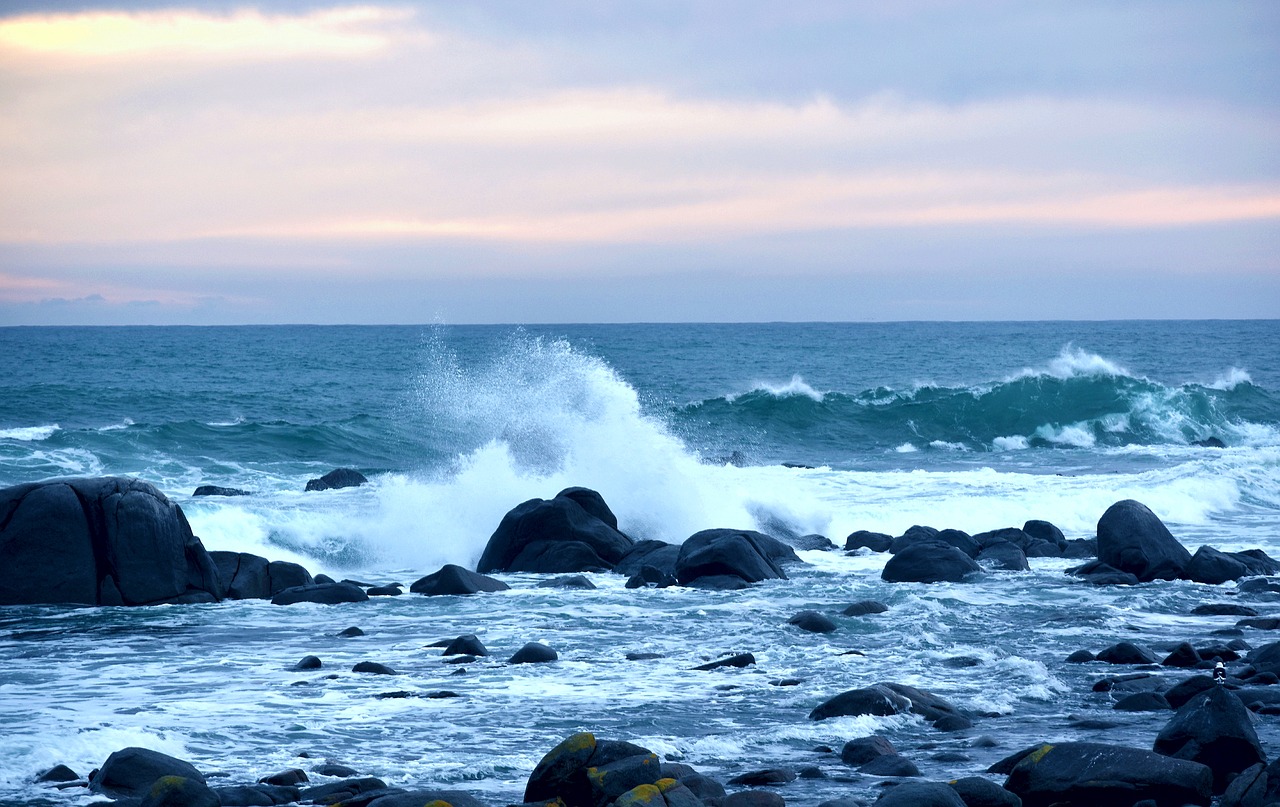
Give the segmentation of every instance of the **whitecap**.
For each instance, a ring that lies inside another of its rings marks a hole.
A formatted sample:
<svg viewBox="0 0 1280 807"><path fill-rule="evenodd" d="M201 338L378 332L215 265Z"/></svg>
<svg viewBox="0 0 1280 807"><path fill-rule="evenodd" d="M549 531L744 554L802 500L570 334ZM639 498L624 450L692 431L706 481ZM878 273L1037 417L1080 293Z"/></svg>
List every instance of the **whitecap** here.
<svg viewBox="0 0 1280 807"><path fill-rule="evenodd" d="M935 449L951 451L966 451L969 449L963 443L953 442L949 442L941 440L935 440L929 443L930 447Z"/></svg>
<svg viewBox="0 0 1280 807"><path fill-rule="evenodd" d="M1068 344L1062 348L1058 356L1051 360L1042 368L1026 368L1012 377L1008 381L1047 376L1063 380L1080 377L1111 377L1132 376L1126 369L1112 361L1103 357Z"/></svg>
<svg viewBox="0 0 1280 807"><path fill-rule="evenodd" d="M20 427L5 429L0 429L0 439L8 439L26 442L44 441L62 428L57 423L53 424L29 427Z"/></svg>
<svg viewBox="0 0 1280 807"><path fill-rule="evenodd" d="M916 446L909 442L900 445L895 448L895 452L900 454L913 453L919 450Z"/></svg>
<svg viewBox="0 0 1280 807"><path fill-rule="evenodd" d="M796 374L787 383L778 385L760 381L754 383L750 392L761 392L766 393L776 398L804 397L820 403L824 400L824 394L816 390L804 381L800 375ZM743 395L737 394L724 396L728 402L733 402Z"/></svg>
<svg viewBox="0 0 1280 807"><path fill-rule="evenodd" d="M996 450L1003 451L1025 450L1029 448L1029 442L1026 437L1019 435L1006 436L996 437L993 441L993 446Z"/></svg>
<svg viewBox="0 0 1280 807"><path fill-rule="evenodd" d="M1242 384L1252 384L1252 379L1249 373L1245 369L1232 366L1212 383L1209 388L1221 391L1232 391Z"/></svg>
<svg viewBox="0 0 1280 807"><path fill-rule="evenodd" d="M1078 423L1060 427L1049 424L1042 425L1035 430L1034 435L1052 443L1079 448L1092 448L1096 443L1096 438L1088 424L1084 423Z"/></svg>

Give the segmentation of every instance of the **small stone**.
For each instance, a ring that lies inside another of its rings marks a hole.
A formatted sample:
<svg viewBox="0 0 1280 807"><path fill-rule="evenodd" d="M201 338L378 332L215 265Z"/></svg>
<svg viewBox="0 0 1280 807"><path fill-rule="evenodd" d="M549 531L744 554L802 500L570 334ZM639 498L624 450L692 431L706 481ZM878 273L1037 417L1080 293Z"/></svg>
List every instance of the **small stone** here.
<svg viewBox="0 0 1280 807"><path fill-rule="evenodd" d="M353 666L352 672L385 675L394 675L398 674L394 670L387 666L376 662L362 661Z"/></svg>

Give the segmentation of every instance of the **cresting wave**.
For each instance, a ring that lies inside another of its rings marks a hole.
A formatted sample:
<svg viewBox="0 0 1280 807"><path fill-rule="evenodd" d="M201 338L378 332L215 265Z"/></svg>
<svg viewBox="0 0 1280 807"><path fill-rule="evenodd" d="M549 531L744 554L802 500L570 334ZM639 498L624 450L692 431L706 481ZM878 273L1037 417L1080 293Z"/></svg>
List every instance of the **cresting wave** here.
<svg viewBox="0 0 1280 807"><path fill-rule="evenodd" d="M926 447L941 450L999 451L1032 448L1112 448L1152 446L1184 446L1215 439L1229 446L1280 446L1280 427L1273 415L1280 401L1274 392L1255 386L1246 371L1233 367L1213 382L1172 385L1133 375L1107 359L1068 346L1043 369L1027 369L994 383L953 387L924 385L902 391L885 387L858 391L816 392L797 375L785 386L758 385L749 392L722 396L678 407L675 420L703 420L767 436L773 444L812 443L889 451L910 451Z"/></svg>

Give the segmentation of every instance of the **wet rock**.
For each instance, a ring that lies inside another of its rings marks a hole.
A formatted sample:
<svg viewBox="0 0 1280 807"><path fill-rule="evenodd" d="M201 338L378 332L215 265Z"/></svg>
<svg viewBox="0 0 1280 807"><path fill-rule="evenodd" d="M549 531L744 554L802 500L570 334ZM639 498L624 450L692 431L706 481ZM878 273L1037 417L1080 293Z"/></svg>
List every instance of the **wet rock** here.
<svg viewBox="0 0 1280 807"><path fill-rule="evenodd" d="M860 616L887 612L889 610L888 606L880 602L873 600L861 600L846 607L841 613L845 616Z"/></svg>
<svg viewBox="0 0 1280 807"><path fill-rule="evenodd" d="M510 586L501 581L453 564L447 564L436 572L421 578L413 583L410 588L411 592L428 596L467 595L485 592L495 592L509 590Z"/></svg>
<svg viewBox="0 0 1280 807"><path fill-rule="evenodd" d="M748 589L752 584L737 575L708 575L693 579L685 586L692 588L706 590L729 591L738 591Z"/></svg>
<svg viewBox="0 0 1280 807"><path fill-rule="evenodd" d="M1023 532L1035 539L1052 544L1062 550L1066 549L1067 541L1061 530L1055 525L1050 522L1042 520L1027 520L1022 527Z"/></svg>
<svg viewBox="0 0 1280 807"><path fill-rule="evenodd" d="M1019 797L988 779L982 777L974 776L946 782L958 794L966 807L1021 807L1022 802Z"/></svg>
<svg viewBox="0 0 1280 807"><path fill-rule="evenodd" d="M323 668L321 659L313 655L306 655L293 666L292 670L297 671L309 671Z"/></svg>
<svg viewBox="0 0 1280 807"><path fill-rule="evenodd" d="M887 582L916 582L921 583L958 582L975 573L982 572L981 567L967 554L953 546L934 539L914 542L895 554L886 564L880 577Z"/></svg>
<svg viewBox="0 0 1280 807"><path fill-rule="evenodd" d="M1191 559L1190 553L1175 539L1157 516L1146 506L1134 500L1124 500L1113 504L1103 515L1097 524L1098 559L1122 572L1133 573L1142 583L1158 579L1170 580L1182 577Z"/></svg>
<svg viewBox="0 0 1280 807"><path fill-rule="evenodd" d="M544 663L556 661L558 657L557 652L549 646L536 642L528 642L507 661L511 664L534 663Z"/></svg>
<svg viewBox="0 0 1280 807"><path fill-rule="evenodd" d="M722 800L721 807L785 807L785 801L782 796L771 790L745 790L730 794Z"/></svg>
<svg viewBox="0 0 1280 807"><path fill-rule="evenodd" d="M1197 762L1208 766L1213 772L1215 793L1223 792L1232 776L1259 762L1266 764L1266 760L1248 711L1238 697L1222 686L1216 685L1209 690L1194 697L1180 708L1158 735L1154 745L1154 751L1165 756Z"/></svg>
<svg viewBox="0 0 1280 807"><path fill-rule="evenodd" d="M829 539L821 534L806 534L788 538L787 543L794 549L804 551L829 551L834 550L838 547Z"/></svg>
<svg viewBox="0 0 1280 807"><path fill-rule="evenodd" d="M583 590L596 590L597 588L591 581L584 576L580 575L562 575L549 580L543 581L536 585L540 588L559 588Z"/></svg>
<svg viewBox="0 0 1280 807"><path fill-rule="evenodd" d="M1242 628L1252 628L1260 630L1275 630L1280 629L1280 618L1276 617L1250 617L1236 621L1236 626Z"/></svg>
<svg viewBox="0 0 1280 807"><path fill-rule="evenodd" d="M618 795L642 784L653 784L662 777L661 765L649 750L626 742L602 740L598 741L592 733L582 732L569 737L546 754L530 774L524 795L524 803L543 803L558 799L567 807L605 807L597 800L603 786L615 784L607 780L614 779L620 785L622 779L632 782L631 786L619 791ZM599 776L600 771L619 761L636 758L651 759L652 764L627 766L620 776ZM640 772L652 777L649 782L634 781Z"/></svg>
<svg viewBox="0 0 1280 807"><path fill-rule="evenodd" d="M300 791L299 800L307 803L334 804L347 801L361 794L387 789L386 783L380 779L373 777L357 777L345 779L341 781L305 788Z"/></svg>
<svg viewBox="0 0 1280 807"><path fill-rule="evenodd" d="M881 797L874 803L875 807L965 807L965 803L955 789L944 783L926 782L902 782L885 791Z"/></svg>
<svg viewBox="0 0 1280 807"><path fill-rule="evenodd" d="M161 777L152 783L143 796L140 807L222 807L218 795L211 790L203 780L171 775Z"/></svg>
<svg viewBox="0 0 1280 807"><path fill-rule="evenodd" d="M359 776L358 771L348 766L337 763L326 763L314 769L315 774L323 776L347 778Z"/></svg>
<svg viewBox="0 0 1280 807"><path fill-rule="evenodd" d="M212 792L217 796L222 807L270 807L298 802L300 795L299 788L267 785L238 786L212 788Z"/></svg>
<svg viewBox="0 0 1280 807"><path fill-rule="evenodd" d="M1069 663L1087 663L1095 660L1096 656L1090 651L1082 649L1073 652L1064 660Z"/></svg>
<svg viewBox="0 0 1280 807"><path fill-rule="evenodd" d="M365 633L360 627L352 626L340 631L336 636L340 638L354 638L364 636Z"/></svg>
<svg viewBox="0 0 1280 807"><path fill-rule="evenodd" d="M858 767L858 772L873 776L890 777L914 777L922 775L917 766L908 759L897 754L879 756L878 757Z"/></svg>
<svg viewBox="0 0 1280 807"><path fill-rule="evenodd" d="M449 656L468 655L473 657L489 655L487 648L475 634L466 634L458 637L451 641L444 649L442 655Z"/></svg>
<svg viewBox="0 0 1280 807"><path fill-rule="evenodd" d="M856 766L865 764L879 757L889 755L896 755L898 751L889 740L883 737L874 735L869 737L856 738L845 743L841 751L841 759L845 764Z"/></svg>
<svg viewBox="0 0 1280 807"><path fill-rule="evenodd" d="M292 768L261 778L257 781L261 784L265 784L279 786L294 786L311 781L304 770L297 768Z"/></svg>
<svg viewBox="0 0 1280 807"><path fill-rule="evenodd" d="M680 551L680 546L656 540L646 540L633 544L614 567L613 571L618 574L633 576L639 573L646 566L654 568L667 577L674 579L676 562Z"/></svg>
<svg viewBox="0 0 1280 807"><path fill-rule="evenodd" d="M788 620L788 624L793 625L805 631L815 633L829 633L837 630L837 625L828 617L816 611L808 610L797 613Z"/></svg>
<svg viewBox="0 0 1280 807"><path fill-rule="evenodd" d="M159 752L138 747L129 747L112 753L95 775L91 773L90 790L115 798L139 798L144 796L153 784L162 777L180 777L204 784L204 777L189 763Z"/></svg>
<svg viewBox="0 0 1280 807"><path fill-rule="evenodd" d="M1234 779L1224 792L1218 807L1261 807L1274 801L1268 798L1271 784L1268 768L1260 762L1245 770Z"/></svg>
<svg viewBox="0 0 1280 807"><path fill-rule="evenodd" d="M72 769L65 765L59 764L45 771L38 776L35 781L39 783L61 783L78 781L81 778Z"/></svg>
<svg viewBox="0 0 1280 807"><path fill-rule="evenodd" d="M874 552L883 552L888 551L894 540L892 536L882 533L860 530L854 532L847 536L844 548L849 551L866 548Z"/></svg>
<svg viewBox="0 0 1280 807"><path fill-rule="evenodd" d="M309 492L360 486L368 483L368 479L362 473L350 468L337 468L318 478L309 480L306 484L305 490Z"/></svg>
<svg viewBox="0 0 1280 807"><path fill-rule="evenodd" d="M742 668L753 665L757 662L754 655L750 653L742 653L719 659L693 668L698 671L709 671L724 668Z"/></svg>
<svg viewBox="0 0 1280 807"><path fill-rule="evenodd" d="M506 514L490 538L477 566L477 571L483 574L498 572L526 572L559 573L611 571L633 545L631 539L617 530L615 518L599 494L584 488L568 488L550 500L532 499L517 506Z"/></svg>
<svg viewBox="0 0 1280 807"><path fill-rule="evenodd" d="M1103 650L1097 654L1096 660L1118 665L1155 664L1158 660L1150 650L1130 642L1121 642Z"/></svg>
<svg viewBox="0 0 1280 807"><path fill-rule="evenodd" d="M43 604L138 605L171 602L216 601L224 595L216 565L193 533L181 509L151 485L134 479L106 477L68 479L26 484L0 489L0 601L0 605Z"/></svg>
<svg viewBox="0 0 1280 807"><path fill-rule="evenodd" d="M1162 666L1187 668L1199 665L1203 660L1200 655L1190 643L1184 642L1178 645L1164 660L1160 662Z"/></svg>
<svg viewBox="0 0 1280 807"><path fill-rule="evenodd" d="M870 687L846 691L819 705L809 715L810 720L821 720L843 716L875 715L884 716L910 712L920 715L941 730L956 730L973 725L967 715L943 699L924 690L895 683L880 683Z"/></svg>
<svg viewBox="0 0 1280 807"><path fill-rule="evenodd" d="M1137 576L1131 573L1119 570L1099 560L1095 560L1082 566L1069 569L1067 573L1081 577L1087 582L1095 586L1114 585L1137 585L1140 581Z"/></svg>
<svg viewBox="0 0 1280 807"><path fill-rule="evenodd" d="M271 602L276 605L290 605L304 602L322 604L331 604L365 602L369 600L368 595L359 587L345 583L330 583L305 585L285 589L272 597Z"/></svg>
<svg viewBox="0 0 1280 807"><path fill-rule="evenodd" d="M1208 603L1197 606L1191 610L1191 614L1207 616L1240 616L1245 617L1258 616L1259 612L1255 609L1234 603Z"/></svg>
<svg viewBox="0 0 1280 807"><path fill-rule="evenodd" d="M1250 594L1254 595L1265 594L1280 593L1280 581L1266 578L1253 578L1240 581L1237 585L1237 592L1244 594Z"/></svg>
<svg viewBox="0 0 1280 807"><path fill-rule="evenodd" d="M753 787L782 785L797 780L797 774L790 769L774 768L749 772L739 775L728 780L727 784L731 786L738 786Z"/></svg>
<svg viewBox="0 0 1280 807"><path fill-rule="evenodd" d="M1136 712L1149 711L1166 711L1172 708L1169 702L1162 694L1152 691L1132 693L1122 698L1114 704L1113 708L1120 711L1132 711Z"/></svg>
<svg viewBox="0 0 1280 807"><path fill-rule="evenodd" d="M638 572L631 576L624 586L629 589L649 587L666 588L679 584L672 574L657 567L646 564L641 567Z"/></svg>
<svg viewBox="0 0 1280 807"><path fill-rule="evenodd" d="M1135 673L1131 674L1104 677L1093 684L1092 690L1096 692L1136 692L1157 690L1162 687L1163 681L1160 677L1149 673Z"/></svg>
<svg viewBox="0 0 1280 807"><path fill-rule="evenodd" d="M1001 541L988 544L979 552L976 558L978 563L998 570L1011 571L1029 571L1030 567L1028 563L1027 556L1022 549L1008 541Z"/></svg>
<svg viewBox="0 0 1280 807"><path fill-rule="evenodd" d="M1208 804L1212 794L1213 774L1206 766L1135 748L1096 743L1069 742L1058 744L1043 744L1020 759L1010 773L1004 787L1021 798L1025 807L1048 807L1055 804L1079 804L1094 807L1129 807L1144 799L1153 799L1160 805Z"/></svg>
<svg viewBox="0 0 1280 807"><path fill-rule="evenodd" d="M193 493L193 497L216 496L232 497L239 496L248 496L250 493L241 489L211 485L204 485L196 487Z"/></svg>
<svg viewBox="0 0 1280 807"><path fill-rule="evenodd" d="M786 575L779 564L783 562L799 562L798 558L790 547L764 534L746 530L715 529L701 531L689 537L680 548L674 574L681 585L689 585L700 578L717 577L736 577L746 583L756 583L768 579L786 579Z"/></svg>
<svg viewBox="0 0 1280 807"><path fill-rule="evenodd" d="M387 585L373 586L366 589L366 593L371 597L378 596L399 596L403 594L400 584L391 584Z"/></svg>
<svg viewBox="0 0 1280 807"><path fill-rule="evenodd" d="M1208 675L1195 675L1168 689L1164 694L1173 709L1179 709L1199 694L1215 686L1213 679Z"/></svg>
<svg viewBox="0 0 1280 807"><path fill-rule="evenodd" d="M352 667L352 672L357 673L385 675L397 675L398 673L391 668L380 663L367 661L363 661L356 664Z"/></svg>

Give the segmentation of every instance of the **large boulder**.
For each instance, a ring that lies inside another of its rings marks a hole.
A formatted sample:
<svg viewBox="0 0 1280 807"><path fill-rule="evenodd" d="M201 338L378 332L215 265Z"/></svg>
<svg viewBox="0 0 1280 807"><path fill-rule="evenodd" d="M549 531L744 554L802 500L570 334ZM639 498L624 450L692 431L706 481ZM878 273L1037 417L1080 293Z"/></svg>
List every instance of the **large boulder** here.
<svg viewBox="0 0 1280 807"><path fill-rule="evenodd" d="M566 807L603 807L630 790L644 784L654 784L663 778L660 762L652 752L627 742L599 740L591 733L581 732L566 739L546 754L531 773L527 783L524 798L526 804L545 803L560 799Z"/></svg>
<svg viewBox="0 0 1280 807"><path fill-rule="evenodd" d="M315 582L310 573L301 565L283 561L269 561L265 558L249 553L214 550L209 553L218 570L225 589L224 596L229 599L268 599L290 588L310 585Z"/></svg>
<svg viewBox="0 0 1280 807"><path fill-rule="evenodd" d="M1155 752L1171 757L1199 762L1213 770L1215 792L1222 793L1234 776L1255 764L1266 762L1258 737L1252 725L1249 711L1238 697L1223 686L1217 685L1190 700L1179 709L1158 735L1154 745Z"/></svg>
<svg viewBox="0 0 1280 807"><path fill-rule="evenodd" d="M947 582L958 582L982 569L972 557L959 549L936 538L915 541L894 554L884 567L881 577L888 582L919 582L924 583Z"/></svg>
<svg viewBox="0 0 1280 807"><path fill-rule="evenodd" d="M674 578L676 564L680 551L680 546L656 540L645 540L636 543L627 550L612 571L629 577L640 573L644 567L650 567L658 570L666 576Z"/></svg>
<svg viewBox="0 0 1280 807"><path fill-rule="evenodd" d="M489 540L477 565L477 571L483 574L498 572L526 572L559 573L612 570L634 543L616 528L616 519L597 493L583 488L568 488L551 500L533 499L520 504L506 514Z"/></svg>
<svg viewBox="0 0 1280 807"><path fill-rule="evenodd" d="M925 690L896 683L879 683L870 687L850 690L829 699L811 711L809 718L816 721L837 717L869 715L886 716L911 712L921 716L941 730L957 730L971 727L972 723L965 713L944 699Z"/></svg>
<svg viewBox="0 0 1280 807"><path fill-rule="evenodd" d="M189 763L153 750L137 747L128 747L112 753L97 772L91 776L89 787L93 792L104 794L113 798L140 798L146 795L154 783L163 777L179 777L203 784L205 780L196 768Z"/></svg>
<svg viewBox="0 0 1280 807"><path fill-rule="evenodd" d="M511 587L499 580L469 570L453 564L447 564L438 571L423 577L413 583L410 588L411 592L430 596L449 595L466 595L484 592L494 592L507 590Z"/></svg>
<svg viewBox="0 0 1280 807"><path fill-rule="evenodd" d="M1218 584L1248 576L1273 574L1280 570L1275 561L1260 550L1225 553L1208 546L1201 546L1192 557L1184 571L1184 577L1195 582L1210 584Z"/></svg>
<svg viewBox="0 0 1280 807"><path fill-rule="evenodd" d="M944 783L932 782L912 782L908 781L895 785L887 790L883 794L874 804L878 807L965 807L966 803L953 788Z"/></svg>
<svg viewBox="0 0 1280 807"><path fill-rule="evenodd" d="M1045 743L1021 757L1009 774L1004 787L1021 798L1025 807L1046 807L1063 804L1079 804L1094 807L1131 807L1137 802L1150 799L1160 807L1181 807L1185 805L1208 805L1212 796L1213 775L1209 768L1198 763L1175 759L1142 749L1087 742L1069 742L1054 745Z"/></svg>
<svg viewBox="0 0 1280 807"><path fill-rule="evenodd" d="M20 485L0 490L0 600L0 605L51 603L99 605L135 605L174 602L211 602L222 598L222 585L216 566L198 538L194 537L182 510L151 485L133 478L106 477L66 479Z"/></svg>
<svg viewBox="0 0 1280 807"><path fill-rule="evenodd" d="M675 577L681 585L690 585L700 578L723 577L735 577L746 583L755 583L768 579L787 579L779 563L799 560L790 547L769 536L749 530L712 529L698 532L688 538L682 545L676 562Z"/></svg>
<svg viewBox="0 0 1280 807"><path fill-rule="evenodd" d="M365 602L370 599L365 591L354 584L343 582L302 585L285 589L272 597L271 603L278 605L290 605L304 602L322 604L331 604Z"/></svg>
<svg viewBox="0 0 1280 807"><path fill-rule="evenodd" d="M1133 500L1122 500L1109 507L1097 524L1098 560L1120 571L1132 573L1143 583L1158 579L1170 580L1181 578L1192 556L1173 536L1157 516L1143 504Z"/></svg>

